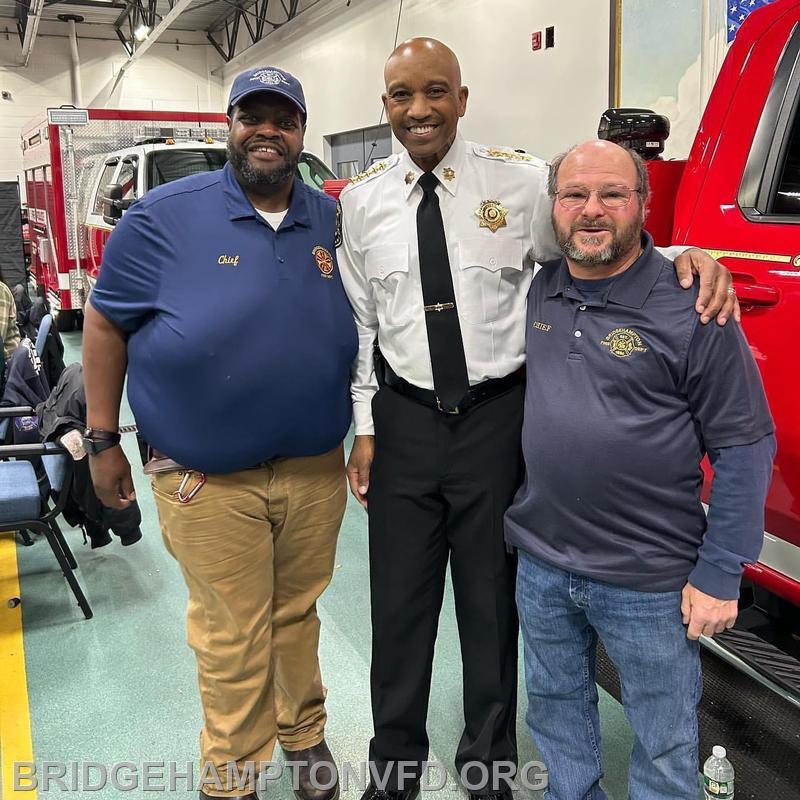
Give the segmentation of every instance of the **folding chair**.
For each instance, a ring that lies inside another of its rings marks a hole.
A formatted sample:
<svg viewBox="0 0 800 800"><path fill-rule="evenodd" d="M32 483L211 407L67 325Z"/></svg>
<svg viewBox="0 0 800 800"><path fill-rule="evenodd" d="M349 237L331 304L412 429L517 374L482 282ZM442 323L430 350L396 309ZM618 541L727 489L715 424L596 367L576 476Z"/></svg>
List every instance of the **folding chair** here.
<svg viewBox="0 0 800 800"><path fill-rule="evenodd" d="M40 444L0 445L0 530L31 530L44 535L86 619L92 618L93 613L74 573L77 563L56 521L65 506L72 477L72 456L57 443L49 442ZM29 459L40 457L48 479L51 497L55 497L54 505L42 499L42 495L34 466ZM23 416L32 416L36 413L31 407L0 407L0 419Z"/></svg>

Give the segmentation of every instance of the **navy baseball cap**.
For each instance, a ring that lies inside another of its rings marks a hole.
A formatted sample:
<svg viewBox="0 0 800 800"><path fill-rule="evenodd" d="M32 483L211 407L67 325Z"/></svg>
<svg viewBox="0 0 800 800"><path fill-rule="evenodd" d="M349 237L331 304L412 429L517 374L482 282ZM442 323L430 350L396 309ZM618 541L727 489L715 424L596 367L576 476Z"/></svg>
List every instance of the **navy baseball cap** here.
<svg viewBox="0 0 800 800"><path fill-rule="evenodd" d="M243 72L236 77L231 88L228 106L228 115L234 106L238 104L246 97L257 92L267 91L282 95L292 101L301 112L304 120L307 116L304 94L300 82L291 74L278 68L269 66L257 68Z"/></svg>

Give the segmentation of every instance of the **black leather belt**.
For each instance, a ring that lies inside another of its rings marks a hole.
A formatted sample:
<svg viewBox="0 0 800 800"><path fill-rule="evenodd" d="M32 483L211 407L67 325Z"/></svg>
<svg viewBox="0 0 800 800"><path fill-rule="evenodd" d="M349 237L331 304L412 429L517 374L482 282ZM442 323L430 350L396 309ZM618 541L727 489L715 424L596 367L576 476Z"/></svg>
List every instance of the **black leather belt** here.
<svg viewBox="0 0 800 800"><path fill-rule="evenodd" d="M476 406L508 391L524 381L525 371L524 366L509 375L496 379L488 379L478 384L471 386L456 408L450 409L443 406L434 391L421 388L410 383L396 374L387 363L384 368L384 380L386 385L398 393L421 404L446 414L455 415L461 414Z"/></svg>
<svg viewBox="0 0 800 800"><path fill-rule="evenodd" d="M153 448L149 448L150 457L146 463L147 469L144 470L146 474L165 471L194 471L176 462L169 457ZM270 461L263 461L253 465L241 469L241 471L260 469L267 465Z"/></svg>

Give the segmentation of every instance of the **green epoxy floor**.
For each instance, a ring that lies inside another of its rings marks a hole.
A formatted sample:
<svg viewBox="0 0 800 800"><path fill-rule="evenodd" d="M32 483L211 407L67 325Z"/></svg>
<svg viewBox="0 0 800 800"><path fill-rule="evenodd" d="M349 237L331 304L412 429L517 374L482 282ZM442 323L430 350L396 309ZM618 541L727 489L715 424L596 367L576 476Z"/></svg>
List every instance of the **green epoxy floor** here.
<svg viewBox="0 0 800 800"><path fill-rule="evenodd" d="M35 759L41 771L42 762L95 763L107 767L126 762L141 767L147 762L176 762L179 771L197 762L201 718L193 655L185 643L186 592L179 570L162 546L153 499L139 463L133 434L125 437L125 449L134 468L134 478L143 516L143 540L123 549L117 541L94 552L82 544L81 532L63 529L80 565L78 575L96 616L85 622L45 541L39 538L31 548L18 546L27 671ZM328 741L338 762L350 762L356 772L366 756L371 730L368 687L370 641L366 515L351 497L340 536L334 579L318 605L322 621L321 662L328 693ZM431 759L451 767L462 724L461 665L452 595L448 590L440 626L429 715ZM627 760L632 737L620 705L600 690L607 777L603 781L610 800L626 798ZM78 792L66 795L54 784L41 797L53 795L110 800L114 798L152 798L154 794L142 787L123 791L110 785L93 791L78 773ZM521 763L537 758L524 724L524 690L520 674L520 708L518 724ZM288 776L268 783L266 797L292 799ZM80 359L80 333L65 334L66 364ZM448 788L426 795L443 800L464 796L458 789ZM177 792L154 795L180 798L195 797L179 779ZM359 798L357 781L342 796ZM537 798L542 794L522 789L518 797ZM98 767L89 769L93 783L100 783ZM120 768L119 781L128 783L129 769ZM134 422L126 404L121 423ZM154 777L153 788L167 783Z"/></svg>

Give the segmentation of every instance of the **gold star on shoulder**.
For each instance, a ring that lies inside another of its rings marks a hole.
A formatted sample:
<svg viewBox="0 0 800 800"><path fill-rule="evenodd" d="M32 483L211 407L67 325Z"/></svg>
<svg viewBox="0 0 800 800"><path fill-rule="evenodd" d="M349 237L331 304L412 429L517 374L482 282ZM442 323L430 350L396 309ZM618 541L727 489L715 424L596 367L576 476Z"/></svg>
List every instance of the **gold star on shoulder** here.
<svg viewBox="0 0 800 800"><path fill-rule="evenodd" d="M414 182L415 177L415 173L412 171L408 171L405 176L405 182L408 186L409 185Z"/></svg>
<svg viewBox="0 0 800 800"><path fill-rule="evenodd" d="M498 200L486 200L481 203L479 208L474 211L475 215L479 218L481 228L488 228L493 234L500 228L507 226L506 217L508 210L503 207Z"/></svg>
<svg viewBox="0 0 800 800"><path fill-rule="evenodd" d="M442 175L443 175L444 180L451 181L455 179L455 172L451 167L447 167L443 169Z"/></svg>

